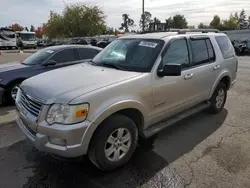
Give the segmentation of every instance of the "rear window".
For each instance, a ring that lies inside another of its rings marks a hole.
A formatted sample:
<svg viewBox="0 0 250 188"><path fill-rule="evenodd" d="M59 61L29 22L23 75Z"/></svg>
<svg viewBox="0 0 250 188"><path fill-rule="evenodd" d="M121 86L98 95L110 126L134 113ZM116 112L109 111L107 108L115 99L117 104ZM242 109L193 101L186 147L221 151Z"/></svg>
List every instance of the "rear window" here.
<svg viewBox="0 0 250 188"><path fill-rule="evenodd" d="M221 51L224 58L225 59L231 58L234 57L234 50L232 45L229 39L227 38L229 37L223 36L216 36L215 38L219 46Z"/></svg>

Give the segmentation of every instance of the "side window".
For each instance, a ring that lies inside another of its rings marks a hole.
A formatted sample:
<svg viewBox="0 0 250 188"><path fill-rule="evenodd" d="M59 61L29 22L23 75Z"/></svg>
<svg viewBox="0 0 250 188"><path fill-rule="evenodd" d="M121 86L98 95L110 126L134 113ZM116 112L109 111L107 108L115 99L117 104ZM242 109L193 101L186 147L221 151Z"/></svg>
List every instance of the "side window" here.
<svg viewBox="0 0 250 188"><path fill-rule="evenodd" d="M229 58L234 57L234 50L232 45L229 39L227 38L229 37L223 36L216 36L215 38L219 46L221 51L224 58L224 59L228 59Z"/></svg>
<svg viewBox="0 0 250 188"><path fill-rule="evenodd" d="M100 52L94 49L84 48L78 48L79 53L80 57L80 59L91 59L95 57L95 56Z"/></svg>
<svg viewBox="0 0 250 188"><path fill-rule="evenodd" d="M74 61L74 54L73 49L65 49L67 50L63 50L55 54L51 59L57 61L58 63L62 63L72 61Z"/></svg>
<svg viewBox="0 0 250 188"><path fill-rule="evenodd" d="M187 43L185 39L178 39L174 41L173 41L170 45L166 53L163 57L163 65L168 64L177 64L181 65L183 69L189 67L189 55L187 45Z"/></svg>
<svg viewBox="0 0 250 188"><path fill-rule="evenodd" d="M207 48L206 39L194 39L196 40L191 40L192 53L193 61L193 66L202 65L200 64L208 63L209 61L208 49Z"/></svg>
<svg viewBox="0 0 250 188"><path fill-rule="evenodd" d="M215 60L215 55L213 47L211 42L210 39L206 39L206 43L208 51L209 60L210 62L214 62Z"/></svg>

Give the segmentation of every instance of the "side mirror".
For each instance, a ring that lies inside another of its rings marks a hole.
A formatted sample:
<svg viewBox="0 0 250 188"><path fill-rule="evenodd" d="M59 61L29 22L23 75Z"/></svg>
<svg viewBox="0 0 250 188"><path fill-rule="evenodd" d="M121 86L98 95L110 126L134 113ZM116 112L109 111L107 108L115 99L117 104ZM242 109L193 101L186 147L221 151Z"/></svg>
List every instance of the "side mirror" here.
<svg viewBox="0 0 250 188"><path fill-rule="evenodd" d="M45 63L45 66L54 65L58 64L57 63L57 61L51 59L49 60Z"/></svg>
<svg viewBox="0 0 250 188"><path fill-rule="evenodd" d="M163 67L164 68L160 70L159 69L157 73L159 77L170 76L180 76L181 74L181 65L175 64L166 64L168 65L164 65Z"/></svg>

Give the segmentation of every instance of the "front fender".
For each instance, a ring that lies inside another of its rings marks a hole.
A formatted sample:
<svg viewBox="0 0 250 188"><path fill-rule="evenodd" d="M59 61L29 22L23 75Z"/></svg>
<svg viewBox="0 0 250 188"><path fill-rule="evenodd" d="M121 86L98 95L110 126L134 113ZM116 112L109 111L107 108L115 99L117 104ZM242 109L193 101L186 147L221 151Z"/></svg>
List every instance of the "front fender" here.
<svg viewBox="0 0 250 188"><path fill-rule="evenodd" d="M139 110L142 114L144 119L144 123L146 121L145 119L147 112L146 110L140 102L132 100L123 100L125 101L120 101L115 103L115 104L110 105L98 113L96 113L96 116L92 119L91 120L87 118L88 120L92 122L90 126L88 127L83 136L82 143L84 150L87 150L83 152L86 153L87 153L88 148L92 137L95 131L106 118L115 113L121 110L127 109L131 108Z"/></svg>
<svg viewBox="0 0 250 188"><path fill-rule="evenodd" d="M209 96L209 100L211 98L214 92L214 91L216 88L218 84L222 78L227 76L228 77L230 78L230 84L231 86L231 77L232 77L230 73L231 72L225 71L223 71L218 77L213 85L212 89L210 91ZM230 86L228 87L230 88Z"/></svg>

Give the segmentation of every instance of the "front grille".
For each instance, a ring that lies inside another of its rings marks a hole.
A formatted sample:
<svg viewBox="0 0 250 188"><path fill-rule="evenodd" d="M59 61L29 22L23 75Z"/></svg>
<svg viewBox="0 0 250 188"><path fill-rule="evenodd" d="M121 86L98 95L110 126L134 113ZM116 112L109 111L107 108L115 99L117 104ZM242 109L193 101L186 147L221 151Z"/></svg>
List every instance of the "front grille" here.
<svg viewBox="0 0 250 188"><path fill-rule="evenodd" d="M23 108L24 108L30 113L36 117L38 117L43 105L42 102L39 101L35 99L28 95L26 95L21 89L20 96L20 106L21 104Z"/></svg>

